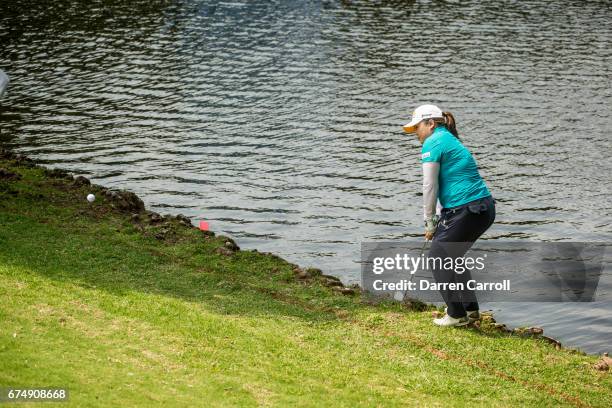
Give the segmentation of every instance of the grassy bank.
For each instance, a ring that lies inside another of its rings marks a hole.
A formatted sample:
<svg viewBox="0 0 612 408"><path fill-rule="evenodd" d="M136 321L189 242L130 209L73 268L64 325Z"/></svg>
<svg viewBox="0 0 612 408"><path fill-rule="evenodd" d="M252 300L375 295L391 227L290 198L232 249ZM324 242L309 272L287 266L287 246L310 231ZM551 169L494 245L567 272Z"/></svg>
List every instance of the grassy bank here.
<svg viewBox="0 0 612 408"><path fill-rule="evenodd" d="M443 329L431 325L431 310L410 311L395 303L369 305L360 294L329 287L332 282L315 271L304 271L273 255L237 250L232 241L185 226L185 220L146 213L135 196L114 194L58 172L50 172L12 155L2 155L0 163L0 223L0 386L38 387L53 386L69 388L71 406L348 406L612 406L612 382L608 374L591 368L598 358L555 347L545 341L506 334L484 323L481 328ZM99 198L91 205L85 198L91 191Z"/></svg>

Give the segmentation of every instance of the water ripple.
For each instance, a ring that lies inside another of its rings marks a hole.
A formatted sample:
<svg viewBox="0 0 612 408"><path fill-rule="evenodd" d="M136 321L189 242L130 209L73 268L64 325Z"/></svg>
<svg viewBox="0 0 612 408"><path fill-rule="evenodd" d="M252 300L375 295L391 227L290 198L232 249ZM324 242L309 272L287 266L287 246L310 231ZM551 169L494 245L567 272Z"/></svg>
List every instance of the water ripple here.
<svg viewBox="0 0 612 408"><path fill-rule="evenodd" d="M389 0L371 1L152 1L112 2L58 1L51 3L16 0L0 3L0 65L13 79L0 111L1 140L53 166L64 167L106 185L135 190L150 207L211 221L211 228L237 237L241 246L270 250L301 264L313 264L350 282L359 281L359 243L368 240L420 239L422 235L419 146L415 138L400 132L415 105L431 101L455 113L463 142L471 149L498 203L497 222L482 239L541 240L609 240L612 235L610 192L612 105L612 52L610 47L612 3L603 1L568 2L462 2L436 9L422 2ZM612 322L592 319L594 337ZM575 340L594 351L604 346L583 337ZM589 319L580 313L562 323L576 326Z"/></svg>

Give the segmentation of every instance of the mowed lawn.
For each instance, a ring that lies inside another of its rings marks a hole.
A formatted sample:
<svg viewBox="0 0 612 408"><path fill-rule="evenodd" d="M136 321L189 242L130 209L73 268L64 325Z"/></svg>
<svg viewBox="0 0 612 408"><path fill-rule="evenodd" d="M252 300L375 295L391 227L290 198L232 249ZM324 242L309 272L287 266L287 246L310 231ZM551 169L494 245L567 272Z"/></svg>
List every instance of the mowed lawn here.
<svg viewBox="0 0 612 408"><path fill-rule="evenodd" d="M0 387L56 387L69 389L68 405L77 407L122 406L302 406L306 407L503 406L612 406L612 384L609 374L592 369L598 358L566 349L557 350L545 341L501 333L491 328L442 329L431 325L431 311L412 311L392 302L373 304L361 295L343 295L322 284L323 278L297 279L293 265L275 256L254 251L224 251L227 239L182 226L175 218L151 223L145 212L133 218L131 213L113 209L99 186L76 185L66 178L53 178L40 167L27 167L8 156L0 158L0 168L7 170L0 180ZM99 197L91 205L85 198L91 191Z"/></svg>

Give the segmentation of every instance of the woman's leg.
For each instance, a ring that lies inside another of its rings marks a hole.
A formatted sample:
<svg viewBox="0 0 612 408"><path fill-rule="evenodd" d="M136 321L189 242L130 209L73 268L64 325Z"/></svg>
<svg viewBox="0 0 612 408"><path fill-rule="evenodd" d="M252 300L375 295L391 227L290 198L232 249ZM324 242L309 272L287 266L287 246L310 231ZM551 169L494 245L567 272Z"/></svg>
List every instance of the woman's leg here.
<svg viewBox="0 0 612 408"><path fill-rule="evenodd" d="M442 217L434 236L429 256L445 258L449 257L454 260L464 256L478 238L488 229L495 219L495 209L493 199L489 197L478 201L473 205L461 209L454 212L446 212ZM433 273L437 283L463 282L464 290L460 291L446 289L439 291L448 307L447 312L450 317L459 318L466 315L466 310L479 310L475 292L467 289L466 285L471 276L469 271L459 274L451 269L438 269L434 268Z"/></svg>
<svg viewBox="0 0 612 408"><path fill-rule="evenodd" d="M466 311L472 311L479 310L479 304L478 304L475 291L467 289L467 282L472 279L471 272L468 268L465 273L456 275L457 281L463 283L463 289L461 292L461 299L463 306ZM473 244L492 224L495 218L495 209L494 202L491 198L489 202L485 202L486 207L484 208L478 213L470 212L475 215L480 219L475 223L479 224L482 219L485 226L483 230L473 229L474 235L468 237Z"/></svg>
<svg viewBox="0 0 612 408"><path fill-rule="evenodd" d="M446 267L446 258L451 258L455 265L455 259L462 257L469 248L470 244L465 242L449 240L445 240L447 237L445 233L440 233L436 232L428 256L430 258L441 259L442 268L439 268L437 261L432 271L434 278L437 283L450 284L458 283L457 274L453 268ZM447 314L454 318L464 317L467 314L463 305L460 291L454 290L444 285L440 291L440 293L447 306Z"/></svg>

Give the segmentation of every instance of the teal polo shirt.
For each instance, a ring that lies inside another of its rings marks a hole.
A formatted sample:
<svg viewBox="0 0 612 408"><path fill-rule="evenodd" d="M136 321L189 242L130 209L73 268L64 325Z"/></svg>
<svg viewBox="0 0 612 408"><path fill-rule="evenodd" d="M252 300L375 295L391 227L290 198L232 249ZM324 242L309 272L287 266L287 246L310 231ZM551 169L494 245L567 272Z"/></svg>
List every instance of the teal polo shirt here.
<svg viewBox="0 0 612 408"><path fill-rule="evenodd" d="M438 197L443 208L450 208L462 205L474 200L491 195L479 173L476 163L468 149L447 129L443 126L438 126L424 142L422 147L421 158L422 162L440 162Z"/></svg>

